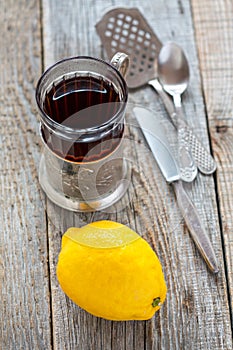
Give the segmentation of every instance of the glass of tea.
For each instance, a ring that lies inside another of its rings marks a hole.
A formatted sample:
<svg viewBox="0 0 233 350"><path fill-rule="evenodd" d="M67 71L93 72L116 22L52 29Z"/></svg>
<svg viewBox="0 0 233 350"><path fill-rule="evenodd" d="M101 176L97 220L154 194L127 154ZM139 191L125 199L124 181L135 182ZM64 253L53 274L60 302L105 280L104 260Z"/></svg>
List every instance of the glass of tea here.
<svg viewBox="0 0 233 350"><path fill-rule="evenodd" d="M68 58L58 62L45 71L38 82L36 90L36 99L40 114L40 132L44 148L40 162L39 179L42 188L50 199L59 206L74 211L93 211L107 208L119 200L127 191L129 172L122 151L122 143L124 132L124 117L128 95L126 82L124 78L128 65L128 56L123 53L117 53L109 63L97 58L82 56Z"/></svg>

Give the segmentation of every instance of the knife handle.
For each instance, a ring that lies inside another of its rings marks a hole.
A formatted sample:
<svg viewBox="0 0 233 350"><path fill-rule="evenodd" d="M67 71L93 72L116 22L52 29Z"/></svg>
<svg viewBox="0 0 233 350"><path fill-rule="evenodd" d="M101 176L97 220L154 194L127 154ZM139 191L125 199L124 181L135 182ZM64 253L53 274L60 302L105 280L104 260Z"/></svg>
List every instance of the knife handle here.
<svg viewBox="0 0 233 350"><path fill-rule="evenodd" d="M197 210L184 188L183 189L182 181L176 181L171 184L173 184L177 199L178 205L183 215L191 236L197 247L202 256L206 262L208 266L213 273L217 273L219 271L218 266L217 260L211 244L210 240L197 211Z"/></svg>

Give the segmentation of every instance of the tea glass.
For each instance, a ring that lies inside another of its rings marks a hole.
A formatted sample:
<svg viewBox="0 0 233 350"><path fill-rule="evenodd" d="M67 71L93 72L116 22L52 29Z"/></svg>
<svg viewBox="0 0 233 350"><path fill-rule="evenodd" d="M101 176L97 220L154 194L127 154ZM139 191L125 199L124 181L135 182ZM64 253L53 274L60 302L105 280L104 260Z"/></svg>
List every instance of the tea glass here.
<svg viewBox="0 0 233 350"><path fill-rule="evenodd" d="M124 136L124 124L125 112L128 96L127 86L124 79L128 66L128 56L123 53L117 53L109 63L97 58L84 56L68 58L58 62L46 70L38 81L36 92L36 99L40 115L40 135L44 146L39 169L39 180L42 188L50 200L62 207L69 210L81 212L102 210L116 203L126 192L129 185L129 170L123 155L122 141ZM85 118L95 117L95 108L99 107L97 113L109 113L108 103L93 105L72 115L72 123L67 123L67 118L61 123L45 109L45 101L51 88L55 89L62 81L79 79L81 77L88 77L109 84L119 96L119 102L109 102L109 104L114 103L114 108L110 109L110 115L99 122L94 122L88 127L79 127L79 113Z"/></svg>

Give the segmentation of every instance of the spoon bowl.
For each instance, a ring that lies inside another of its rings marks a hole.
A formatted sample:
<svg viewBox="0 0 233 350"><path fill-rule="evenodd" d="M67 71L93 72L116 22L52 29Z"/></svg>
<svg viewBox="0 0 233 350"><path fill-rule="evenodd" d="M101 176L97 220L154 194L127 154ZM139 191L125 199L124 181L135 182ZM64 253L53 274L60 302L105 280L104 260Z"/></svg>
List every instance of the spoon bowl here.
<svg viewBox="0 0 233 350"><path fill-rule="evenodd" d="M158 59L158 73L159 79L163 86L164 90L173 96L178 94L180 95L187 89L189 81L190 74L189 69L189 65L186 57L182 49L176 44L172 42L169 42L162 47L159 54Z"/></svg>

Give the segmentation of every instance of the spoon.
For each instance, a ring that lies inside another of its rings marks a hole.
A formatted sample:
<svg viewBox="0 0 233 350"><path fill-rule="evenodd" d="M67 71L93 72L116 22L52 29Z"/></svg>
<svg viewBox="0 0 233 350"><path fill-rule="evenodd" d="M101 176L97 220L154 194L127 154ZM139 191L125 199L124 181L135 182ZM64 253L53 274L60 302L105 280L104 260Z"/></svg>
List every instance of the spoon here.
<svg viewBox="0 0 233 350"><path fill-rule="evenodd" d="M187 181L193 181L197 174L197 168L194 162L188 141L186 135L185 128L186 124L182 108L181 96L187 88L189 80L189 67L187 59L182 49L175 43L170 42L162 46L158 58L158 78L164 90L173 97L177 118L178 141L179 147L179 160L182 172L185 172L184 176L187 178Z"/></svg>

